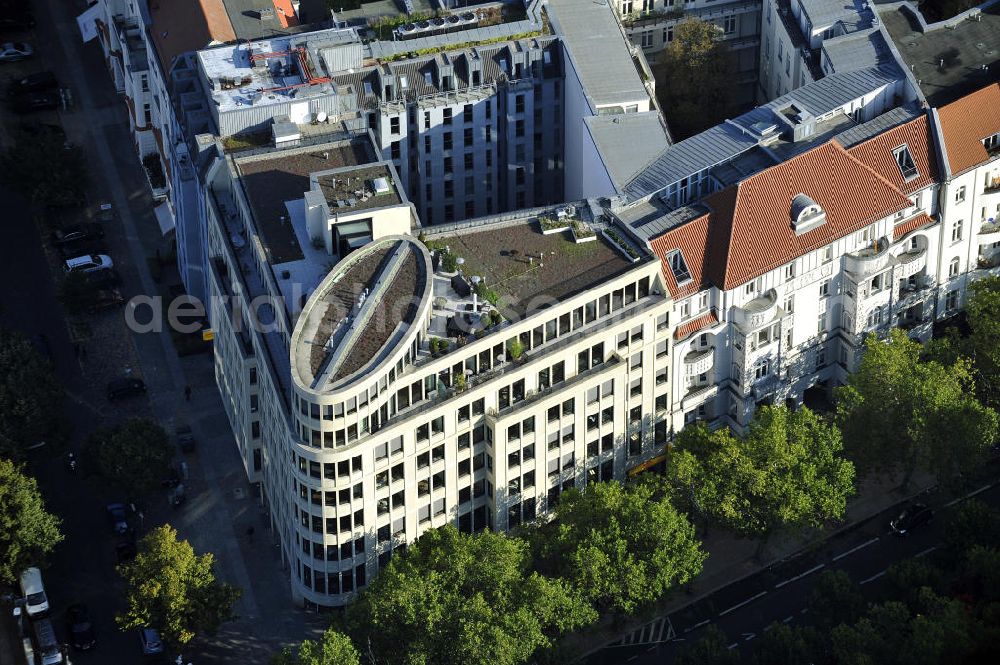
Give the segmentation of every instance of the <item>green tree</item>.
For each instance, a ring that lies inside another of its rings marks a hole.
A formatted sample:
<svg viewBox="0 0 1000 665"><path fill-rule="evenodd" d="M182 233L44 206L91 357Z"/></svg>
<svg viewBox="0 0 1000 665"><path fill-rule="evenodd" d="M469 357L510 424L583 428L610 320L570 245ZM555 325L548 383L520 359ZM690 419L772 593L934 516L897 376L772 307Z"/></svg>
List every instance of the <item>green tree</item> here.
<svg viewBox="0 0 1000 665"><path fill-rule="evenodd" d="M966 314L971 333L967 341L976 372L976 383L980 399L991 408L1000 409L1000 277L992 276L973 283L970 288L971 293L966 304Z"/></svg>
<svg viewBox="0 0 1000 665"><path fill-rule="evenodd" d="M672 505L664 484L649 480L635 485L623 485L617 482L593 483L583 492L571 490L563 494L555 511L555 521L532 534L541 569L568 580L584 598L601 608L626 613L658 599L666 592L690 581L700 572L707 555L701 548L693 524Z"/></svg>
<svg viewBox="0 0 1000 665"><path fill-rule="evenodd" d="M60 520L45 510L44 502L34 478L25 475L13 461L0 458L0 582L13 583L24 568L41 563L43 559L63 538L59 528Z"/></svg>
<svg viewBox="0 0 1000 665"><path fill-rule="evenodd" d="M358 651L348 636L329 627L319 641L305 640L295 649L287 647L272 659L273 665L360 665L360 659Z"/></svg>
<svg viewBox="0 0 1000 665"><path fill-rule="evenodd" d="M908 558L894 563L886 570L885 583L886 594L888 598L912 604L916 599L923 589L943 590L944 584L943 576L940 570L925 559Z"/></svg>
<svg viewBox="0 0 1000 665"><path fill-rule="evenodd" d="M198 557L187 540L177 540L177 532L169 525L163 525L150 532L139 542L139 551L135 560L117 567L126 584L126 611L116 616L116 622L121 631L149 627L157 628L165 640L175 647L188 643L198 634L214 634L222 623L233 618L233 606L242 593L240 589L217 581L213 571L214 558L210 552Z"/></svg>
<svg viewBox="0 0 1000 665"><path fill-rule="evenodd" d="M820 526L829 521L844 517L847 499L853 492L854 469L850 462L841 457L842 445L839 431L805 407L791 413L785 406L765 406L758 410L745 437L739 439L723 428L712 432L702 424L682 430L668 459L667 476L679 497L684 497L693 509L718 523L743 535L765 538L777 530L794 530Z"/></svg>
<svg viewBox="0 0 1000 665"><path fill-rule="evenodd" d="M850 457L864 470L903 470L903 486L907 485L914 471L920 467L933 471L942 479L953 478L959 471L968 471L979 465L996 436L998 423L996 412L980 403L974 396L974 385L969 361L960 359L948 368L935 361L920 361L921 347L901 330L895 328L885 343L870 334L866 341L866 350L857 371L850 376L847 385L837 389L837 416Z"/></svg>
<svg viewBox="0 0 1000 665"><path fill-rule="evenodd" d="M75 271L67 274L60 283L58 296L60 301L68 312L73 315L80 315L89 312L98 302L98 290L83 272Z"/></svg>
<svg viewBox="0 0 1000 665"><path fill-rule="evenodd" d="M450 525L426 532L402 554L396 555L348 610L348 621L355 643L367 645L380 665L406 664L463 665L514 665L527 662L538 649L550 647L555 637L596 620L596 612L563 581L550 579L529 571L529 551L526 541L490 531L468 536Z"/></svg>
<svg viewBox="0 0 1000 665"><path fill-rule="evenodd" d="M174 452L167 433L160 425L150 420L133 418L115 428L98 430L89 437L87 447L103 475L111 482L125 489L131 494L140 495L156 487L163 478Z"/></svg>
<svg viewBox="0 0 1000 665"><path fill-rule="evenodd" d="M735 68L733 59L722 39L722 32L717 24L692 18L677 25L674 30L674 38L661 55L659 63L653 71L656 82L657 96L675 140L686 138L717 124L730 116L735 108L732 96Z"/></svg>
<svg viewBox="0 0 1000 665"><path fill-rule="evenodd" d="M865 614L867 603L858 585L843 571L825 571L819 578L816 585L810 593L808 599L808 608L812 622L821 628L828 629L843 623L852 623Z"/></svg>
<svg viewBox="0 0 1000 665"><path fill-rule="evenodd" d="M754 660L757 665L801 665L814 662L817 651L815 647L815 632L809 629L790 626L786 624L775 622L761 636L754 649Z"/></svg>
<svg viewBox="0 0 1000 665"><path fill-rule="evenodd" d="M977 599L987 602L995 602L1000 601L1000 550L975 544L966 554L965 571L975 584L974 588Z"/></svg>
<svg viewBox="0 0 1000 665"><path fill-rule="evenodd" d="M989 547L1000 547L1000 511L977 499L971 499L961 503L945 524L944 539L947 545L957 553L962 554L975 545L981 545Z"/></svg>
<svg viewBox="0 0 1000 665"><path fill-rule="evenodd" d="M37 352L31 343L21 334L0 328L0 456L21 460L28 447L43 442L53 443L63 438L65 424L60 415L63 401L63 390L54 376L51 363Z"/></svg>
<svg viewBox="0 0 1000 665"><path fill-rule="evenodd" d="M81 204L84 200L88 181L88 166L82 149L78 146L67 144L64 136L57 132L42 131L36 134L17 132L13 141L0 157L0 176L11 188L21 192L35 205L62 207Z"/></svg>
<svg viewBox="0 0 1000 665"><path fill-rule="evenodd" d="M738 665L740 658L739 652L728 648L729 641L724 632L714 624L709 624L705 629L701 638L690 646L682 648L678 651L674 660L675 665Z"/></svg>

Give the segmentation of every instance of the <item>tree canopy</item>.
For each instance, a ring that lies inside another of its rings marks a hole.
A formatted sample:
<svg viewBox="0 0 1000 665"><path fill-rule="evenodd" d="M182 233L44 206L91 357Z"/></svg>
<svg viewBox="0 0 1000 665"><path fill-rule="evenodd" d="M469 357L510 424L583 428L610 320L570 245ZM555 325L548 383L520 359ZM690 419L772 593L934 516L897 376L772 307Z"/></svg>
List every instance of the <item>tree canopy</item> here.
<svg viewBox="0 0 1000 665"><path fill-rule="evenodd" d="M177 540L177 531L169 525L163 525L150 532L140 541L136 560L118 566L126 585L126 610L115 617L118 627L123 630L151 627L158 629L162 638L175 647L188 643L199 633L214 634L222 622L233 618L233 606L241 594L241 589L216 581L213 569L214 559L211 553L198 556L186 540Z"/></svg>
<svg viewBox="0 0 1000 665"><path fill-rule="evenodd" d="M305 640L295 648L287 647L272 659L273 665L359 665L360 659L358 651L348 636L329 627L323 634L319 641Z"/></svg>
<svg viewBox="0 0 1000 665"><path fill-rule="evenodd" d="M732 93L735 70L733 58L726 45L721 42L722 32L715 23L692 18L675 25L673 39L667 46L654 69L658 99L666 117L675 141L686 138L712 126L730 116L733 109Z"/></svg>
<svg viewBox="0 0 1000 665"><path fill-rule="evenodd" d="M59 131L40 131L35 133L15 132L13 141L0 157L0 176L14 189L21 192L35 205L60 206L78 205L84 200L88 181L88 170L85 155L79 146L67 144L65 138Z"/></svg>
<svg viewBox="0 0 1000 665"><path fill-rule="evenodd" d="M24 568L41 563L45 555L64 539L60 531L60 520L46 510L35 479L24 474L12 460L0 459L0 582L13 583Z"/></svg>
<svg viewBox="0 0 1000 665"><path fill-rule="evenodd" d="M60 282L58 296L60 301L68 312L73 315L78 315L87 313L99 302L98 290L82 271L74 271L67 274Z"/></svg>
<svg viewBox="0 0 1000 665"><path fill-rule="evenodd" d="M681 430L668 460L667 476L678 495L686 500L695 511L728 528L747 536L766 536L777 530L820 526L829 521L843 517L847 499L853 492L854 466L841 456L843 446L839 431L805 407L793 412L782 406L765 406L757 411L745 437L740 438L723 429L712 431L701 424Z"/></svg>
<svg viewBox="0 0 1000 665"><path fill-rule="evenodd" d="M948 368L935 360L921 360L921 346L908 338L904 331L894 328L889 339L883 342L871 334L866 341L866 349L857 371L849 377L847 385L837 389L837 415L850 457L864 470L888 471L903 470L905 485L916 468L923 467L946 479L978 465L996 437L998 421L996 412L980 403L975 396L970 362L961 358Z"/></svg>
<svg viewBox="0 0 1000 665"><path fill-rule="evenodd" d="M973 283L970 288L970 294L966 304L966 314L971 333L967 341L976 373L976 384L981 401L992 408L1000 410L1000 277L992 276Z"/></svg>
<svg viewBox="0 0 1000 665"><path fill-rule="evenodd" d="M659 598L668 591L692 580L701 570L707 554L702 550L691 522L673 506L664 483L648 481L633 485L623 485L617 482L593 483L584 491L571 490L563 494L555 511L555 520L532 534L542 570L568 580L582 596L600 608L626 613Z"/></svg>
<svg viewBox="0 0 1000 665"><path fill-rule="evenodd" d="M14 459L22 459L27 447L43 442L52 442L62 437L64 427L61 415L63 391L54 374L49 360L40 355L29 341L18 333L0 327L0 455Z"/></svg>
<svg viewBox="0 0 1000 665"><path fill-rule="evenodd" d="M434 665L515 665L527 662L537 649L550 646L555 637L567 631L590 623L597 618L592 608L562 580L549 579L529 570L529 548L524 540L488 531L475 535L463 534L450 525L429 531L392 560L348 610L348 624L356 643L369 646L379 664Z"/></svg>
<svg viewBox="0 0 1000 665"><path fill-rule="evenodd" d="M133 418L114 428L97 430L89 436L87 447L102 474L111 482L126 489L130 494L140 495L156 487L164 477L174 452L167 433L158 423L145 419Z"/></svg>

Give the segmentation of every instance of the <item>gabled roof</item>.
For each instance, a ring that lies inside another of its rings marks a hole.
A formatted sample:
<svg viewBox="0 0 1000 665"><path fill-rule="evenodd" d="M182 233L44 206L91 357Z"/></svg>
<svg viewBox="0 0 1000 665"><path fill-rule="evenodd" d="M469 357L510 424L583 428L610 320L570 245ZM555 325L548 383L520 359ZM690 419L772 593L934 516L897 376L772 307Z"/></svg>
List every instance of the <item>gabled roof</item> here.
<svg viewBox="0 0 1000 665"><path fill-rule="evenodd" d="M712 210L709 214L678 227L651 242L654 251L664 264L665 281L674 298L690 295L709 283L727 291L738 287L805 254L912 205L897 186L853 156L834 140L760 172L731 187L707 197L703 202ZM798 235L792 227L790 215L793 198L803 192L823 208L827 219L821 226ZM691 281L677 286L665 257L675 248L681 251L691 273Z"/></svg>
<svg viewBox="0 0 1000 665"><path fill-rule="evenodd" d="M1000 132L1000 83L994 83L944 106L938 110L947 157L952 173L956 175L988 161L990 157L983 144L983 139Z"/></svg>
<svg viewBox="0 0 1000 665"><path fill-rule="evenodd" d="M926 116L921 116L913 120L889 130L873 138L850 148L848 152L870 168L878 173L906 194L910 194L928 186L938 179L938 169L933 147L929 121ZM906 181L896 161L894 150L906 145L917 169L917 176Z"/></svg>
<svg viewBox="0 0 1000 665"><path fill-rule="evenodd" d="M236 37L231 21L222 0L159 0L149 6L152 24L149 29L164 75L168 77L175 58L187 52L200 50L214 44L233 42Z"/></svg>
<svg viewBox="0 0 1000 665"><path fill-rule="evenodd" d="M934 219L930 217L925 213L921 213L915 216L895 225L893 231L893 242L897 241L913 231L935 223Z"/></svg>

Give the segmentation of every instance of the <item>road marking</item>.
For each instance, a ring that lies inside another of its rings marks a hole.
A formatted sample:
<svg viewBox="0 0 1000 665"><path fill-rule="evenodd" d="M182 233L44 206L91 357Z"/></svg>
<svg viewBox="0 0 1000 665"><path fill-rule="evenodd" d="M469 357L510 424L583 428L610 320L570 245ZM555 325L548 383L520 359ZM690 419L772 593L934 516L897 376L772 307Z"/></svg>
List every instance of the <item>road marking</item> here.
<svg viewBox="0 0 1000 665"><path fill-rule="evenodd" d="M657 647L657 645L653 645L648 648L647 651L648 652L654 651Z"/></svg>
<svg viewBox="0 0 1000 665"><path fill-rule="evenodd" d="M873 581L880 578L885 575L887 571L883 569L883 571L871 577L861 581L859 584L862 585Z"/></svg>
<svg viewBox="0 0 1000 665"><path fill-rule="evenodd" d="M630 662L637 659L638 658L638 654L637 654L635 655L634 655L629 658L628 657L628 662Z"/></svg>
<svg viewBox="0 0 1000 665"><path fill-rule="evenodd" d="M934 551L940 547L935 545L920 552L913 557L918 558L926 555Z"/></svg>
<svg viewBox="0 0 1000 665"><path fill-rule="evenodd" d="M733 643L728 646L729 651L730 650L732 650L738 648L739 644L737 643Z"/></svg>
<svg viewBox="0 0 1000 665"><path fill-rule="evenodd" d="M781 620L784 623L789 623L794 619L794 615L790 615Z"/></svg>
<svg viewBox="0 0 1000 665"><path fill-rule="evenodd" d="M749 641L755 638L757 634L750 632L748 633L742 633L741 637L743 637L745 641Z"/></svg>
<svg viewBox="0 0 1000 665"><path fill-rule="evenodd" d="M768 625L763 629L763 632L768 632L774 628L775 626L775 624L773 623Z"/></svg>
<svg viewBox="0 0 1000 665"><path fill-rule="evenodd" d="M697 629L703 626L708 624L710 621L706 619L690 627L685 629L684 632L687 633Z"/></svg>
<svg viewBox="0 0 1000 665"><path fill-rule="evenodd" d="M776 589L805 577L825 567L825 564L820 564L809 570L804 572L797 576L776 584L775 585Z"/></svg>
<svg viewBox="0 0 1000 665"><path fill-rule="evenodd" d="M874 537L874 538L834 557L833 557L832 561L837 561L866 547L879 541L881 539L878 537Z"/></svg>
<svg viewBox="0 0 1000 665"><path fill-rule="evenodd" d="M719 614L720 617L732 612L741 607L748 604L761 597L766 595L767 591L762 591L757 594L746 600L725 610Z"/></svg>
<svg viewBox="0 0 1000 665"><path fill-rule="evenodd" d="M977 495L991 488L998 483L993 483L984 486L965 495L961 497L955 499L945 504L945 507L950 507L955 504L959 502Z"/></svg>

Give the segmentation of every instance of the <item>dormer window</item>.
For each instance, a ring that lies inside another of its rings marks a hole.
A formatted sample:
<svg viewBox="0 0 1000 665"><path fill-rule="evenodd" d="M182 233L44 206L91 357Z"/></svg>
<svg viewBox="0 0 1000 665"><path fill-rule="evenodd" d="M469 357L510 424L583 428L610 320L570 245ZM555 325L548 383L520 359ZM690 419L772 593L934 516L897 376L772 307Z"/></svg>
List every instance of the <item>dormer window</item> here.
<svg viewBox="0 0 1000 665"><path fill-rule="evenodd" d="M674 250L667 254L667 261L673 274L675 280L678 285L691 280L691 274L680 250Z"/></svg>
<svg viewBox="0 0 1000 665"><path fill-rule="evenodd" d="M911 154L908 145L904 144L893 151L896 162L901 174L906 182L918 177L919 173Z"/></svg>
<svg viewBox="0 0 1000 665"><path fill-rule="evenodd" d="M429 86L433 86L433 74L428 70L423 72L425 83Z"/></svg>
<svg viewBox="0 0 1000 665"><path fill-rule="evenodd" d="M408 80L406 76L405 75L400 77L400 85L402 89L407 89L408 87Z"/></svg>
<svg viewBox="0 0 1000 665"><path fill-rule="evenodd" d="M984 139L983 142L984 146L988 152L994 152L1000 150L1000 132Z"/></svg>
<svg viewBox="0 0 1000 665"><path fill-rule="evenodd" d="M792 199L791 210L791 223L796 235L800 235L816 228L824 224L826 220L825 211L810 197L803 193L799 193Z"/></svg>

